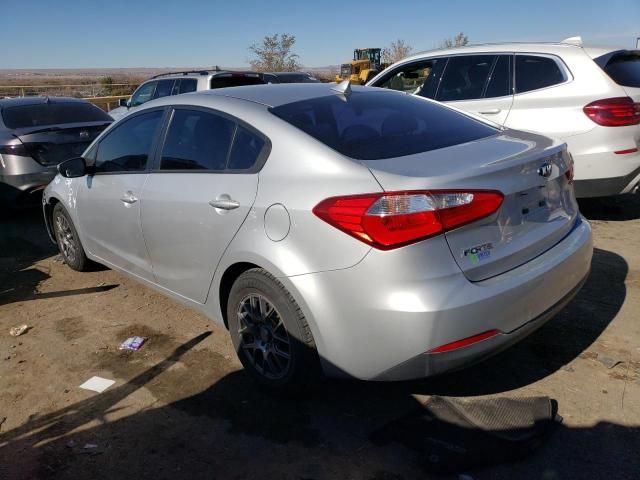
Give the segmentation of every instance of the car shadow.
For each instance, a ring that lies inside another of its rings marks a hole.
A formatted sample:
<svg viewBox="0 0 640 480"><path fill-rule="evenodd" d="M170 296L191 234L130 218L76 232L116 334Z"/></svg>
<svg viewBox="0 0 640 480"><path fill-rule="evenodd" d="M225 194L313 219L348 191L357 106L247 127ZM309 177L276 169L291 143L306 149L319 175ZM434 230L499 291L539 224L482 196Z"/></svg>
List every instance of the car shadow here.
<svg viewBox="0 0 640 480"><path fill-rule="evenodd" d="M640 218L640 194L627 194L618 196L594 198L584 198L578 200L581 213L589 220L620 221L634 220Z"/></svg>
<svg viewBox="0 0 640 480"><path fill-rule="evenodd" d="M109 478L198 479L222 478L251 479L258 478L317 479L356 478L382 480L412 478L435 478L424 472L429 452L412 450L395 443L383 445L371 439L377 430L404 415L421 412L422 406L403 385L359 382L329 381L307 396L292 398L275 397L262 392L244 371L225 372L213 379L208 388L169 402L156 401L152 406L128 415L123 413L131 403L130 396L142 389L159 399L166 390L179 388L180 376L170 375L176 365L196 355L198 346L211 332L204 332L179 346L164 359L118 386L49 414L34 414L22 425L0 434L0 470L6 478ZM483 459L488 466L471 470L475 478L534 479L549 478L633 478L639 468L640 428L604 422L587 428L558 427L553 435L525 460L507 465L491 465L491 458ZM195 371L181 373L184 380Z"/></svg>
<svg viewBox="0 0 640 480"><path fill-rule="evenodd" d="M101 286L50 292L37 292L38 286L50 277L47 269L37 268L35 264L41 260L55 256L56 261L63 261L56 247L49 239L43 222L41 209L24 207L19 210L4 212L0 222L0 305L17 302L77 295L107 291L119 286L118 284L102 285ZM97 264L92 264L94 271L105 270L108 268Z"/></svg>

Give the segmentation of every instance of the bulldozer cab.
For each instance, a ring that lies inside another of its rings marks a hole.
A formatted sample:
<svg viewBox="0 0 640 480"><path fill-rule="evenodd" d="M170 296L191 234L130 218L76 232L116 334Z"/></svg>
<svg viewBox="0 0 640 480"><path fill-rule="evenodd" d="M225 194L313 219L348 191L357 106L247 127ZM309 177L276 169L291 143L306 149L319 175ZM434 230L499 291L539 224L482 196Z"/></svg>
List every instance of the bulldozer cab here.
<svg viewBox="0 0 640 480"><path fill-rule="evenodd" d="M379 68L381 61L381 48L366 48L364 49L355 49L353 58L354 62L357 61L368 61L371 65L370 69L375 69Z"/></svg>

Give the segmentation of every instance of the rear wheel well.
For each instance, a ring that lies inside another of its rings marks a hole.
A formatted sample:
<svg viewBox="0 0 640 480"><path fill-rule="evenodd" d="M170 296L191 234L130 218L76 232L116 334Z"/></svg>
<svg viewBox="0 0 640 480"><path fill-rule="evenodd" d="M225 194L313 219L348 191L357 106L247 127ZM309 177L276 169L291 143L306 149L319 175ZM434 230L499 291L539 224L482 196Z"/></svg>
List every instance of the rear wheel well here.
<svg viewBox="0 0 640 480"><path fill-rule="evenodd" d="M220 282L219 295L220 304L224 325L228 328L227 308L229 295L233 285L239 276L246 271L255 268L261 268L260 266L247 262L241 262L229 266L223 275Z"/></svg>

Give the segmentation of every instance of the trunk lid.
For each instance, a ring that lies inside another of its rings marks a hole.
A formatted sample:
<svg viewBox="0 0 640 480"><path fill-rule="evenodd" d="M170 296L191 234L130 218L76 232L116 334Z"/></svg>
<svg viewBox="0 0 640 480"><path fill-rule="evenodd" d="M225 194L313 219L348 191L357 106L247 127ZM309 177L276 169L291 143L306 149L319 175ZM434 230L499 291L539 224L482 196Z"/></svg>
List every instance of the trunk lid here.
<svg viewBox="0 0 640 480"><path fill-rule="evenodd" d="M546 251L568 234L575 222L578 210L572 186L566 174L569 170L571 161L564 144L557 143L545 137L523 132L505 131L496 136L425 153L390 159L362 161L386 191L453 189L458 190L497 190L504 194L503 204L494 215L445 233L445 237L455 261L469 280L480 281L502 273L525 263Z"/></svg>
<svg viewBox="0 0 640 480"><path fill-rule="evenodd" d="M24 145L30 155L39 163L45 166L52 166L70 158L80 156L89 145L111 122L101 122L84 122L76 124L65 124L61 126L48 126L28 127L15 129L13 133Z"/></svg>

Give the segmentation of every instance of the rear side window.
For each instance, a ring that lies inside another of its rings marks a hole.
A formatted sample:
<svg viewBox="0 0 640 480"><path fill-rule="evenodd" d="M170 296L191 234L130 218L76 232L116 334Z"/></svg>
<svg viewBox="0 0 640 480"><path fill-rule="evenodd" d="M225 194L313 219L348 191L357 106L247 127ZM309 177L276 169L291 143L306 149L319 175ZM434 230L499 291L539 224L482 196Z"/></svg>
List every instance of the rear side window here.
<svg viewBox="0 0 640 480"><path fill-rule="evenodd" d="M228 169L251 169L256 163L265 146L265 140L242 126L238 126L228 164Z"/></svg>
<svg viewBox="0 0 640 480"><path fill-rule="evenodd" d="M155 99L165 97L171 95L175 80L172 79L168 80L162 80L158 81L153 97Z"/></svg>
<svg viewBox="0 0 640 480"><path fill-rule="evenodd" d="M192 92L197 90L197 79L187 78L185 79L176 79L175 83L173 88L172 95L176 95L181 94Z"/></svg>
<svg viewBox="0 0 640 480"><path fill-rule="evenodd" d="M556 85L566 81L567 77L564 71L555 60L549 57L545 57L529 55L516 55L515 69L516 85L516 93L522 93Z"/></svg>
<svg viewBox="0 0 640 480"><path fill-rule="evenodd" d="M494 55L468 55L464 56L450 57L444 72L436 98L440 101L453 101L482 98L484 91L496 58Z"/></svg>
<svg viewBox="0 0 640 480"><path fill-rule="evenodd" d="M227 118L215 114L194 110L176 109L173 116L163 148L161 160L161 170L213 170L217 171L225 169L235 129L235 123Z"/></svg>
<svg viewBox="0 0 640 480"><path fill-rule="evenodd" d="M497 58L492 72L489 79L483 98L493 98L511 95L512 92L511 87L511 62L512 56L508 55L500 55Z"/></svg>
<svg viewBox="0 0 640 480"><path fill-rule="evenodd" d="M94 105L88 103L74 102L67 103L44 103L32 105L23 105L3 108L1 112L5 126L11 129L30 127L34 127L86 122L96 122L101 121L108 122L112 121L111 117Z"/></svg>
<svg viewBox="0 0 640 480"><path fill-rule="evenodd" d="M468 142L493 135L497 132L495 128L441 105L416 96L372 91L356 91L346 98L341 95L331 95L287 104L271 109L272 113L342 154L359 160L375 160L410 155Z"/></svg>
<svg viewBox="0 0 640 480"><path fill-rule="evenodd" d="M222 75L213 77L211 80L211 89L231 87L239 86L264 84L267 83L256 75L232 74L224 74Z"/></svg>
<svg viewBox="0 0 640 480"><path fill-rule="evenodd" d="M618 84L622 86L637 88L640 88L640 52L627 52L616 55L610 59L604 68L605 72Z"/></svg>
<svg viewBox="0 0 640 480"><path fill-rule="evenodd" d="M146 167L149 156L163 113L160 109L152 112L138 115L119 124L100 141L95 162L95 168L97 172L121 172L144 171Z"/></svg>

